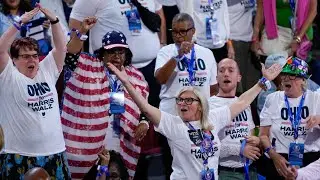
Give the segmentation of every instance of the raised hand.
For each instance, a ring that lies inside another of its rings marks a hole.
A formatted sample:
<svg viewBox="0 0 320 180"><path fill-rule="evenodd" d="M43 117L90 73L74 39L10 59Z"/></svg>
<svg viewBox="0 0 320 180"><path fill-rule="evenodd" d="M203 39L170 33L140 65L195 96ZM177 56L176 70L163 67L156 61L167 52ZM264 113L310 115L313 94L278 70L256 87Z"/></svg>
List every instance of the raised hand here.
<svg viewBox="0 0 320 180"><path fill-rule="evenodd" d="M110 154L108 150L104 149L103 151L98 154L98 155L101 160L101 165L107 165L108 166L110 159Z"/></svg>
<svg viewBox="0 0 320 180"><path fill-rule="evenodd" d="M182 42L178 51L180 57L184 55L185 54L191 53L190 52L191 50L194 45L194 43L189 42L185 41L183 42Z"/></svg>
<svg viewBox="0 0 320 180"><path fill-rule="evenodd" d="M108 69L112 71L123 84L129 83L129 78L126 72L125 73L125 69L123 65L121 68L121 70L120 70L111 63L107 63L107 65Z"/></svg>
<svg viewBox="0 0 320 180"><path fill-rule="evenodd" d="M270 68L266 69L265 68L264 64L261 63L262 69L262 73L264 77L271 81L272 80L276 78L280 73L282 71L282 67L281 65L276 63L277 64L273 64Z"/></svg>
<svg viewBox="0 0 320 180"><path fill-rule="evenodd" d="M28 12L24 13L21 17L21 23L26 24L24 23L28 23L39 11L39 8L34 8L34 9Z"/></svg>
<svg viewBox="0 0 320 180"><path fill-rule="evenodd" d="M88 32L96 23L97 22L97 18L95 17L86 17L83 21L81 25L82 32L83 31Z"/></svg>
<svg viewBox="0 0 320 180"><path fill-rule="evenodd" d="M56 21L57 19L56 15L48 10L47 8L43 8L38 2L36 5L38 9L39 8L41 12L45 15L48 20L52 21Z"/></svg>

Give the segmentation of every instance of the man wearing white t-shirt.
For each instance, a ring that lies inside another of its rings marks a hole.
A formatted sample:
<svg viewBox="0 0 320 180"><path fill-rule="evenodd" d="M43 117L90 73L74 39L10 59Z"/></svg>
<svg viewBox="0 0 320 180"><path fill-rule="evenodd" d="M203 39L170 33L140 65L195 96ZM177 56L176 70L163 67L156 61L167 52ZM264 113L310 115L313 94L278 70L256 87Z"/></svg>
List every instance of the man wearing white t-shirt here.
<svg viewBox="0 0 320 180"><path fill-rule="evenodd" d="M58 18L46 9L41 7L38 7L33 10L26 13L8 29L0 39L0 109L2 109L0 123L3 128L5 140L5 145L1 159L3 160L2 168L2 179L18 179L23 178L23 174L33 167L43 167L51 176L57 179L70 179L66 159L64 158L65 144L61 126L57 94L55 85L64 64L66 40L64 35ZM28 37L14 40L22 24L28 23L29 20L40 11L50 20L55 47L39 64L39 48L36 40ZM11 58L8 54L9 47Z"/></svg>
<svg viewBox="0 0 320 180"><path fill-rule="evenodd" d="M246 157L252 160L257 160L260 155L258 146L259 144L259 138L253 136L254 123L252 118L250 106L245 111L241 112L230 124L219 131L218 135L222 143L221 148L220 160L219 165L219 179L222 180L233 179L237 179L241 180L244 179L245 170L244 169L244 159L240 157L241 153ZM226 105L230 105L239 98L235 96L236 92L237 84L241 81L241 77L238 65L234 60L230 59L224 59L218 63L218 70L217 79L219 86L219 91L216 96L212 96L209 100L210 109L212 110ZM255 172L254 168L250 167L249 175L251 179L257 179L257 176ZM246 139L247 142L243 148L240 141Z"/></svg>
<svg viewBox="0 0 320 180"><path fill-rule="evenodd" d="M171 114L177 115L175 107L175 98L178 92L185 86L195 86L207 98L215 94L217 89L216 80L216 62L212 52L208 49L191 42L195 31L193 19L190 15L183 13L175 15L172 24L173 31L172 29L174 43L164 47L159 51L156 62L155 77L161 85L162 83L160 95L160 109Z"/></svg>

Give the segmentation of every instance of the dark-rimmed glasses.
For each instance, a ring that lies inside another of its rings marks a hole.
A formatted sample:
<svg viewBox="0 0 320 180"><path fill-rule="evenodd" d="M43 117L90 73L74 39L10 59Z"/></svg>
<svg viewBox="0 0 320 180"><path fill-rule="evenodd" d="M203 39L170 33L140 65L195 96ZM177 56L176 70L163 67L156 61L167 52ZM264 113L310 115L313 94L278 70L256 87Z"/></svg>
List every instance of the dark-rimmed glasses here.
<svg viewBox="0 0 320 180"><path fill-rule="evenodd" d="M298 77L300 77L296 75L284 74L280 74L281 80L287 80L285 79L294 80Z"/></svg>
<svg viewBox="0 0 320 180"><path fill-rule="evenodd" d="M177 30L170 30L172 31L172 35L175 36L177 36L179 34L181 36L186 36L189 31L195 27L190 27L192 28L189 28L185 30L175 31Z"/></svg>
<svg viewBox="0 0 320 180"><path fill-rule="evenodd" d="M39 55L37 54L22 54L17 56L24 58L22 59L29 59L33 58L34 59L38 59L39 57Z"/></svg>
<svg viewBox="0 0 320 180"><path fill-rule="evenodd" d="M188 105L190 105L195 101L199 101L197 102L201 101L199 99L191 98L183 98L177 97L176 100L176 104L181 105L183 104L183 102Z"/></svg>

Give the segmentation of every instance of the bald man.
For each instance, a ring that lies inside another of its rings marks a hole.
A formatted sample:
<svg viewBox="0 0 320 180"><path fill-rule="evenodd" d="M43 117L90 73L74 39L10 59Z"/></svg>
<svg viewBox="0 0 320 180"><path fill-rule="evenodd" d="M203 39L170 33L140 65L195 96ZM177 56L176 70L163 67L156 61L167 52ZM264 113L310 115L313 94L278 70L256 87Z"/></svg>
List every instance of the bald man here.
<svg viewBox="0 0 320 180"><path fill-rule="evenodd" d="M259 138L252 136L255 126L253 122L250 106L245 111L241 112L232 122L218 133L218 135L222 143L219 164L219 180L225 180L229 179L242 180L244 179L244 166L242 158L240 156L240 152L244 156L252 160L257 160L260 155L260 151L258 147L259 143ZM230 104L239 98L234 95L236 95L237 83L241 82L241 77L239 68L235 60L229 59L222 59L218 64L217 76L218 88L219 86L218 95L210 97L209 102L210 106L210 110ZM249 176L251 180L257 179L257 176L253 167L249 167ZM242 148L240 141L245 139L247 141L246 145Z"/></svg>
<svg viewBox="0 0 320 180"><path fill-rule="evenodd" d="M44 168L37 167L35 168L33 168L28 171L27 172L24 176L24 179L27 180L51 180L50 176L49 175L46 170L42 169Z"/></svg>

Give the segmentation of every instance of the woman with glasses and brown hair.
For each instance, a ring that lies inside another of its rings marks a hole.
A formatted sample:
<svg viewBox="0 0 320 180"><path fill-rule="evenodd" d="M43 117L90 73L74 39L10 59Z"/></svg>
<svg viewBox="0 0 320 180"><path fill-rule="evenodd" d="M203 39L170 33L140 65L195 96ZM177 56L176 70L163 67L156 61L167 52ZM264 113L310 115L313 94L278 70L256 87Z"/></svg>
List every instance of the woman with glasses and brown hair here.
<svg viewBox="0 0 320 180"><path fill-rule="evenodd" d="M266 88L267 79L272 80L280 73L281 69L280 65L274 65L266 71L263 66L262 72L264 76L255 86L240 96L238 100L229 106L226 106L209 111L207 98L201 94L201 92L192 87L183 88L175 98L176 108L178 112L178 116L173 115L160 110L150 105L135 89L129 81L130 78L125 71L124 66L120 70L110 63L107 63L108 68L112 70L120 80L142 112L144 112L147 117L157 128L159 132L166 136L169 141L170 146L173 153L173 161L172 166L173 170L170 179L186 179L190 180L209 179L218 179L218 162L221 144L217 135L218 131L224 127L243 110L248 107L261 90L262 88Z"/></svg>
<svg viewBox="0 0 320 180"><path fill-rule="evenodd" d="M291 57L286 62L280 76L282 91L277 91L267 96L264 106L260 114L260 139L265 152L265 155L261 161L264 161L261 173L265 175L267 179L285 179L289 172L288 169L289 166L296 166L303 167L320 158L320 128L315 126L319 119L320 109L319 105L320 97L319 93L308 90L306 84L309 77L307 74L308 68L306 62L300 59Z"/></svg>
<svg viewBox="0 0 320 180"><path fill-rule="evenodd" d="M211 51L208 49L193 43L192 38L195 32L194 22L191 16L184 13L182 13L175 16L172 23L172 32L174 43L164 47L160 50L157 56L155 71L155 77L161 85L160 100L160 110L164 111L171 114L178 115L174 106L176 94L184 87L192 86L197 88L203 94L205 98L209 98L210 96L214 95L217 90L216 80L217 68L215 59Z"/></svg>
<svg viewBox="0 0 320 180"><path fill-rule="evenodd" d="M70 168L72 178L77 179L81 179L95 163L98 157L98 153L103 149L114 150L120 153L123 158L130 177L134 176L137 163L141 151L140 142L148 132L149 124L145 121L139 122L141 112L128 93L124 86L106 66L106 63L111 63L119 69L124 66L128 74L130 74L130 81L138 92L146 99L149 93L148 85L144 78L143 74L131 65L132 54L127 43L127 39L123 33L119 31L111 31L106 33L102 40L102 46L96 50L94 54L80 53L84 40L88 37L84 34L96 24L97 20L95 17L88 17L83 20L81 29L72 31L76 34L72 39L67 46L68 53L67 54L65 70L65 90L63 95L62 112L61 116L63 130L67 148L67 156Z"/></svg>

